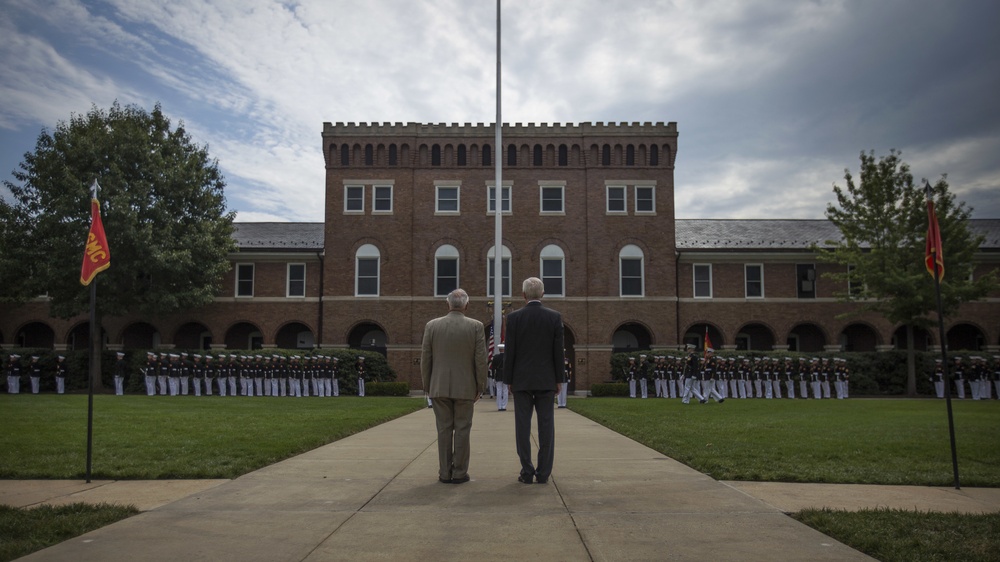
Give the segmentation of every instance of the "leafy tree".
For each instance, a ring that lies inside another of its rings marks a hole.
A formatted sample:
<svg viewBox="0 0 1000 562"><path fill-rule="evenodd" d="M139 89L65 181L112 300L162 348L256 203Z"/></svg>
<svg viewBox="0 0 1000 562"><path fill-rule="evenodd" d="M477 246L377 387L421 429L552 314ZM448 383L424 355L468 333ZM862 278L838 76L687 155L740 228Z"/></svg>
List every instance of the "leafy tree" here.
<svg viewBox="0 0 1000 562"><path fill-rule="evenodd" d="M225 211L224 178L205 148L194 145L181 124L174 130L158 104L151 113L137 106L120 106L116 101L107 112L94 107L85 115L73 115L69 121L58 123L53 133L41 131L34 152L26 153L11 181L3 181L13 196L13 203L0 200L0 301L17 304L44 293L50 298L51 315L67 318L88 310L88 289L78 282L84 247L90 223L90 186L95 179L99 182L102 217L111 253L111 267L95 279L99 283L98 316L136 313L155 316L210 303L230 265L226 255L234 250L232 214Z"/></svg>
<svg viewBox="0 0 1000 562"><path fill-rule="evenodd" d="M913 347L913 327L929 329L936 324L937 305L933 278L927 273L924 262L927 215L924 187L915 186L907 164L901 160L899 152L893 151L877 160L873 152L860 154L861 164L857 184L849 170L845 171L846 190L834 184L837 204L827 204L826 217L840 229L842 240L826 242L833 250L819 253L820 259L845 266L841 272L826 275L849 289L837 296L858 304L857 311L874 311L894 324L904 324L907 329L908 371L907 393L916 394L916 386ZM972 209L955 200L943 175L931 188L942 237L946 274L941 284L942 310L945 317L955 314L962 303L981 299L997 287L997 270L971 281L973 258L984 239L972 235L967 226Z"/></svg>

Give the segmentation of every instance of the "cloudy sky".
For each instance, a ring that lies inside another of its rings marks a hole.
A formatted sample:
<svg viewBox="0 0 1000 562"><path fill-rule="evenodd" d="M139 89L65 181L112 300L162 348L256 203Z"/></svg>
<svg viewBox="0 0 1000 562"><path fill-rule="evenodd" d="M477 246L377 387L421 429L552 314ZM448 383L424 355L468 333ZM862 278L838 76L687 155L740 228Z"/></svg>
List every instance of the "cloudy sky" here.
<svg viewBox="0 0 1000 562"><path fill-rule="evenodd" d="M503 0L503 121L547 123L677 121L680 134L675 175L678 218L820 218L846 168L856 172L861 150L881 156L897 148L917 179L947 176L953 191L981 218L1000 218L1000 2L993 0L634 0ZM108 109L114 100L151 109L157 101L175 125L182 121L196 143L207 146L227 177L227 203L241 221L322 221L324 177L321 143L322 122L493 122L495 118L495 0L0 0L0 177L8 179L43 130L93 107Z"/></svg>

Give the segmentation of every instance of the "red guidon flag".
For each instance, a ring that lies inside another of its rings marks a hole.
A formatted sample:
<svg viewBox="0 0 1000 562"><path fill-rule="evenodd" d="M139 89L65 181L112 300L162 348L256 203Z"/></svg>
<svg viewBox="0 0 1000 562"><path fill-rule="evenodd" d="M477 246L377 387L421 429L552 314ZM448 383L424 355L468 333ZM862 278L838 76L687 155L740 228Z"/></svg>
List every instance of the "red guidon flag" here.
<svg viewBox="0 0 1000 562"><path fill-rule="evenodd" d="M110 268L110 254L100 214L100 204L97 198L96 193L91 202L91 224L84 252L80 277L81 284L85 286L89 285L98 273Z"/></svg>
<svg viewBox="0 0 1000 562"><path fill-rule="evenodd" d="M928 217L928 227L926 239L925 266L931 276L939 280L943 278L945 270L943 256L943 249L939 225L934 208L930 185L926 185L926 193Z"/></svg>

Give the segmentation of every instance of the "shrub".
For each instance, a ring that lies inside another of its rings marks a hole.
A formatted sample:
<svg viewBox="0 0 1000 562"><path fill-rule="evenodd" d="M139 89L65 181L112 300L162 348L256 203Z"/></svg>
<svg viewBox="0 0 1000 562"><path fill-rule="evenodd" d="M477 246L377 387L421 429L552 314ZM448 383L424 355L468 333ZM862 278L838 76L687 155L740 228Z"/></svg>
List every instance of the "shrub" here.
<svg viewBox="0 0 1000 562"><path fill-rule="evenodd" d="M596 383L591 386L591 396L596 397L605 397L609 396L616 397L624 397L628 396L628 385L624 383Z"/></svg>
<svg viewBox="0 0 1000 562"><path fill-rule="evenodd" d="M365 384L366 396L393 396L402 397L409 396L410 391L408 383L404 382L371 382Z"/></svg>

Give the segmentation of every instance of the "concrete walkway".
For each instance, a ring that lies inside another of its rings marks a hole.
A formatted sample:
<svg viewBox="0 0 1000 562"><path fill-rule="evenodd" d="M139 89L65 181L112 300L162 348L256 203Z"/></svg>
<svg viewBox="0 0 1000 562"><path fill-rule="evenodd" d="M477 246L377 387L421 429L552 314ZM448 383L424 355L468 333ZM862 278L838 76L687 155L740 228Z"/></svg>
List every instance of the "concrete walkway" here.
<svg viewBox="0 0 1000 562"><path fill-rule="evenodd" d="M471 482L458 485L438 483L434 417L428 408L230 481L174 481L153 485L144 502L126 501L151 510L23 558L35 561L197 560L286 561L365 560L495 560L528 559L561 560L866 560L870 558L785 516L786 502L800 494L775 487L768 502L753 497L752 483L719 482L570 411L556 410L556 461L550 483L526 485L515 481L520 467L514 449L513 411L497 412L491 400L479 402L473 424ZM55 483L10 481L20 486L0 486L0 503L17 504L114 501L115 486L132 486L133 498L142 495L136 482ZM967 495L975 511L1000 510L1000 494L979 495L963 490L947 494L951 506ZM186 496L167 504L170 493ZM945 489L925 488L943 494Z"/></svg>

